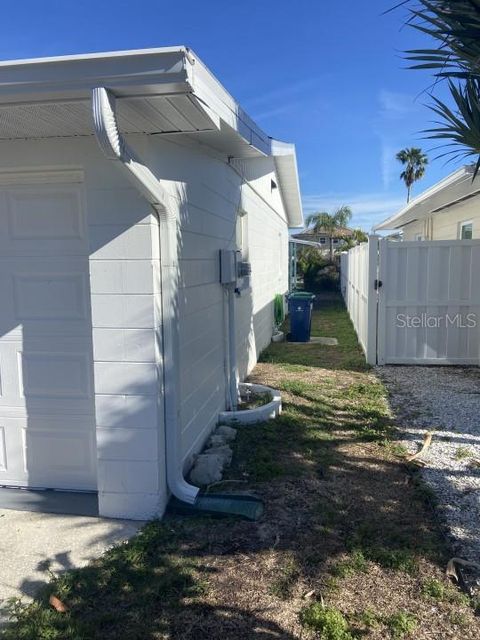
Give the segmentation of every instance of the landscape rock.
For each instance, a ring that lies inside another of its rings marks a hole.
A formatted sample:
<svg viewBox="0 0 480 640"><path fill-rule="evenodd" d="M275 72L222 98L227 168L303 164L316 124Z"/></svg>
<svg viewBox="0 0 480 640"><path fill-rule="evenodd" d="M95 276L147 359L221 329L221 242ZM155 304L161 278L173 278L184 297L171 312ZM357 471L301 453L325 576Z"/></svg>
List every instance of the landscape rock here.
<svg viewBox="0 0 480 640"><path fill-rule="evenodd" d="M215 435L221 436L225 438L226 442L231 442L235 440L237 433L237 429L230 427L226 425L219 425L215 431Z"/></svg>
<svg viewBox="0 0 480 640"><path fill-rule="evenodd" d="M190 479L193 484L197 486L203 486L219 482L222 478L222 472L225 465L224 456L217 453L205 453L199 455L190 473Z"/></svg>
<svg viewBox="0 0 480 640"><path fill-rule="evenodd" d="M214 434L209 439L207 445L209 447L220 447L226 445L227 441L227 439L224 435L220 435Z"/></svg>
<svg viewBox="0 0 480 640"><path fill-rule="evenodd" d="M229 466L232 460L233 452L231 448L227 445L216 447L210 447L204 451L203 455L216 455L220 456L223 460L225 466Z"/></svg>

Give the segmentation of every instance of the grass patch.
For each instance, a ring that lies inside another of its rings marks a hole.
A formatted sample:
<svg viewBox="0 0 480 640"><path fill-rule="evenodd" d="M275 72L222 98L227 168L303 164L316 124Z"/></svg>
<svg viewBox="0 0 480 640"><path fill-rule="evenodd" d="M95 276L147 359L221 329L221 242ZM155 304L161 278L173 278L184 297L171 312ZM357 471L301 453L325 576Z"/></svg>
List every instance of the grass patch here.
<svg viewBox="0 0 480 640"><path fill-rule="evenodd" d="M385 450L388 455L398 458L405 458L409 452L406 446L398 442L387 439L385 439L379 443Z"/></svg>
<svg viewBox="0 0 480 640"><path fill-rule="evenodd" d="M455 454L455 459L459 461L462 460L472 457L473 454L469 448L464 446L460 446L456 449Z"/></svg>
<svg viewBox="0 0 480 640"><path fill-rule="evenodd" d="M277 364L283 367L287 366L289 370L292 365L307 367L321 367L327 369L359 371L367 371L370 367L366 364L363 352L358 342L352 325L340 297L333 297L327 304L323 304L320 312L314 312L312 319L312 336L334 337L338 339L338 345L334 348L327 346L315 344L305 344L300 347L292 343L273 343L261 354L260 361ZM288 332L288 319L282 328Z"/></svg>
<svg viewBox="0 0 480 640"><path fill-rule="evenodd" d="M384 618L384 622L391 634L392 638L396 639L400 639L414 632L417 627L417 620L415 616L404 611L401 611Z"/></svg>
<svg viewBox="0 0 480 640"><path fill-rule="evenodd" d="M470 619L465 613L457 611L452 611L449 616L449 621L454 625L462 628L463 629L467 629L470 625Z"/></svg>
<svg viewBox="0 0 480 640"><path fill-rule="evenodd" d="M319 640L352 640L352 636L349 630L349 625L347 620L339 610L329 607L325 607L320 603L316 602L304 608L300 613L300 620L302 625L316 632Z"/></svg>
<svg viewBox="0 0 480 640"><path fill-rule="evenodd" d="M445 591L446 591L444 583L434 578L432 578L425 581L422 587L422 594L431 598L438 600L443 600L445 596Z"/></svg>
<svg viewBox="0 0 480 640"><path fill-rule="evenodd" d="M355 550L350 557L335 564L332 568L332 574L337 577L344 578L359 573L367 573L368 569L368 563L362 551L358 550Z"/></svg>
<svg viewBox="0 0 480 640"><path fill-rule="evenodd" d="M298 565L294 557L289 556L279 568L277 572L277 576L271 584L269 590L271 594L285 601L291 595L292 589L297 580L300 573Z"/></svg>
<svg viewBox="0 0 480 640"><path fill-rule="evenodd" d="M366 609L355 616L357 621L364 627L367 629L372 629L378 627L381 619L375 612L370 609Z"/></svg>
<svg viewBox="0 0 480 640"><path fill-rule="evenodd" d="M9 609L10 615L15 624L4 629L1 637L5 640L78 640L100 638L104 640L117 640L120 634L123 640L152 636L152 619L157 632L167 629L181 598L189 597L194 599L201 596L205 589L205 583L202 579L200 564L193 558L176 554L182 535L181 529L177 531L158 522L152 522L130 541L108 551L98 560L88 567L67 572L51 581L34 603L24 605L17 601L11 601ZM48 598L53 594L68 606L68 613L58 613L48 605Z"/></svg>
<svg viewBox="0 0 480 640"><path fill-rule="evenodd" d="M366 553L367 558L384 568L397 571L413 574L418 571L418 563L414 553L409 549L390 549L379 547L378 548L372 547L367 550Z"/></svg>
<svg viewBox="0 0 480 640"><path fill-rule="evenodd" d="M470 598L449 582L445 583L435 578L431 578L424 581L422 588L422 595L427 598L443 602L454 604L465 607L470 606Z"/></svg>
<svg viewBox="0 0 480 640"><path fill-rule="evenodd" d="M431 507L435 505L430 489L420 481L418 473L407 472L395 439L395 426L389 412L384 389L366 365L344 306L331 293L328 301L320 300L313 319L314 334L339 338L339 346L271 344L250 379L283 390L283 414L274 421L238 429L233 461L223 478L236 487L264 497L266 512L258 524L230 519L170 519L148 525L134 540L105 554L86 569L68 572L53 581L33 605L10 604L15 623L4 631L3 640L134 640L160 638L196 640L200 638L313 637L325 640L402 637L413 633L416 640L447 637L480 638L480 625L460 593L445 582L443 589L434 582L448 557ZM307 604L298 615L298 591L314 591L328 602ZM47 602L52 592L69 606L66 615L55 612ZM455 608L470 625L467 631L459 631L462 621L451 616ZM392 593L398 613L387 616L373 612L392 611Z"/></svg>

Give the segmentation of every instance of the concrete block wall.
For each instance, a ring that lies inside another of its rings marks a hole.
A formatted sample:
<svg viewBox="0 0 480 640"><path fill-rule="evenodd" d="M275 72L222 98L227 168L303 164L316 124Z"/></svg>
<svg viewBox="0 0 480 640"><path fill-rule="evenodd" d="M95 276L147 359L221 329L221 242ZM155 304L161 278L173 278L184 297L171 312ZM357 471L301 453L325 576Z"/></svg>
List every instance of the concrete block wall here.
<svg viewBox="0 0 480 640"><path fill-rule="evenodd" d="M149 164L166 183L171 195L171 207L177 215L179 252L178 293L180 393L180 419L185 470L189 468L193 454L199 450L217 421L219 412L225 408L227 400L226 377L227 357L226 300L224 291L219 282L219 249L236 249L236 224L238 211L243 210L247 216L249 259L252 263L252 286L236 300L239 363L242 379L252 369L261 350L269 344L272 335L274 294L286 292L288 285L288 233L285 215L278 188L272 187L272 180L276 180L271 157L238 166L236 171L223 159L204 146L156 138L151 139L150 150L143 148L143 153L149 154Z"/></svg>
<svg viewBox="0 0 480 640"><path fill-rule="evenodd" d="M165 474L162 417L159 402L162 387L158 337L161 326L159 311L153 302L159 276L158 224L153 212L134 189L124 188L119 198L119 192L89 187L89 211L95 212L90 218L89 233L92 244L98 244L98 248L91 251L90 264L98 459L98 491L101 514L111 517L150 518L162 513L167 500ZM108 209L115 209L116 223L109 221Z"/></svg>

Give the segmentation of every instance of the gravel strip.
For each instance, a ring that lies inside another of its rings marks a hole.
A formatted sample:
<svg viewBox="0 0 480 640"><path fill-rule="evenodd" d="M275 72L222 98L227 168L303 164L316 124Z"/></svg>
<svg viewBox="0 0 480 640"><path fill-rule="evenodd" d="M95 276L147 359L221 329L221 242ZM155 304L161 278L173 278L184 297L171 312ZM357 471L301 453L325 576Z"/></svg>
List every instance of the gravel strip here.
<svg viewBox="0 0 480 640"><path fill-rule="evenodd" d="M423 479L437 493L439 513L448 530L455 555L480 564L480 541L479 537L480 513L480 369L471 367L447 367L383 366L376 369L378 375L386 385L390 394L390 403L400 428L405 434L405 444L410 451L415 452L419 449L426 431L434 431L432 444L421 458L427 464L421 471Z"/></svg>

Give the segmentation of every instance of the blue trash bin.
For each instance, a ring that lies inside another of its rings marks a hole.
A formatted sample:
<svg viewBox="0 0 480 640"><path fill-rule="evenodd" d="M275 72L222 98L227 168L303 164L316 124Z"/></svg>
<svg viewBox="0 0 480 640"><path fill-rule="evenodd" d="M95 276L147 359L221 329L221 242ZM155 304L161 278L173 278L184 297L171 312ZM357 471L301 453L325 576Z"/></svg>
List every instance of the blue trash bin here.
<svg viewBox="0 0 480 640"><path fill-rule="evenodd" d="M290 321L290 331L289 340L293 342L310 342L311 327L313 303L315 296L307 291L302 291L300 292L294 292L288 296L288 301Z"/></svg>

